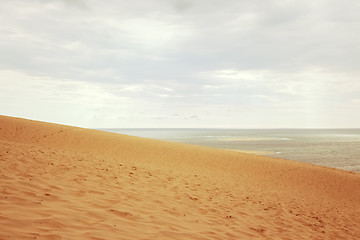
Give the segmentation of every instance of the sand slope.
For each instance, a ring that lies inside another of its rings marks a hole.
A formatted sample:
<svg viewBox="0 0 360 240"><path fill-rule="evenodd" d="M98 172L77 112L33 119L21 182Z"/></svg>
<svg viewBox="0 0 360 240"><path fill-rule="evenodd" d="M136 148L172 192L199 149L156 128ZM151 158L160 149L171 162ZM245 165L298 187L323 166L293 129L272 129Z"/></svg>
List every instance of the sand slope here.
<svg viewBox="0 0 360 240"><path fill-rule="evenodd" d="M0 239L357 239L360 235L360 174L255 155L141 138L15 118L0 116Z"/></svg>

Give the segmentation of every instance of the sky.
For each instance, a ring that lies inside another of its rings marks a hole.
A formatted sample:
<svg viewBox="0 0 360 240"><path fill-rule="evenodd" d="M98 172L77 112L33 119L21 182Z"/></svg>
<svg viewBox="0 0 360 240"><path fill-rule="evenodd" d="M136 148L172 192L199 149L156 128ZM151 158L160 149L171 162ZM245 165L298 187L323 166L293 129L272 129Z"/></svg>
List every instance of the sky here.
<svg viewBox="0 0 360 240"><path fill-rule="evenodd" d="M0 114L89 128L360 128L360 0L341 1L337 0L209 0L109 0L105 1L85 0L0 0Z"/></svg>

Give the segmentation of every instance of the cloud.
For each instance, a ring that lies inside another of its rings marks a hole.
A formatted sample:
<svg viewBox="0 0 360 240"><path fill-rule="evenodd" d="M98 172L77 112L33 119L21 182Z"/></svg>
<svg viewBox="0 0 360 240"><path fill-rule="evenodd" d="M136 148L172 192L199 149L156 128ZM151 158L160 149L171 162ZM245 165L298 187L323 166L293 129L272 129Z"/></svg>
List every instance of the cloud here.
<svg viewBox="0 0 360 240"><path fill-rule="evenodd" d="M338 108L342 108L349 105L348 101L356 96L360 91L355 75L339 73L316 68L311 68L300 71L283 71L265 70L261 71L257 70L245 71L232 69L217 70L199 74L204 77L218 79L222 84L222 88L214 88L214 91L219 91L224 94L218 102L224 101L225 105L231 106L231 103L248 104L255 108L266 109L272 109L275 113L284 112L299 115L311 115L315 118L324 114L324 109L329 114ZM344 79L347 79L345 86Z"/></svg>
<svg viewBox="0 0 360 240"><path fill-rule="evenodd" d="M83 119L90 114L88 113L96 109L116 108L128 110L129 106L129 100L126 96L114 95L107 89L112 87L100 84L102 83L92 83L74 80L54 79L41 76L33 76L14 71L6 70L0 72L0 83L2 87L1 104L2 114L24 116L31 113L35 119L46 120L54 122L61 122L61 120L67 119L70 115L75 119ZM15 114L19 109L22 109L21 113Z"/></svg>
<svg viewBox="0 0 360 240"><path fill-rule="evenodd" d="M114 22L114 29L118 29L121 34L125 35L129 42L133 43L133 44L143 48L143 50L158 54L159 51L171 51L177 48L182 41L189 34L186 28L180 25L172 24L167 22L154 19L140 18L134 19L128 19L118 22Z"/></svg>
<svg viewBox="0 0 360 240"><path fill-rule="evenodd" d="M82 9L86 10L88 9L87 6L83 0L63 0L65 3L66 4L69 6Z"/></svg>
<svg viewBox="0 0 360 240"><path fill-rule="evenodd" d="M360 49L357 42L359 38L359 3L354 0L345 2L333 1L250 1L188 0L115 1L111 0L104 3L85 0L44 1L18 1L13 2L1 1L0 7L0 76L3 87L0 91L3 101L10 99L2 104L5 113L52 121L61 121L86 126L102 124L107 126L119 124L126 126L145 124L149 126L203 126L202 121L210 126L229 125L237 127L294 126L322 126L321 122L328 125L348 126L348 117L331 122L321 116L332 116L342 112L343 116L353 116L355 126L360 120L359 114L344 114L344 110L360 112L356 104L360 91L358 64L360 60ZM48 108L57 105L49 113L41 113L41 109ZM275 119L270 122L262 121L270 115ZM23 96L27 101L22 103L17 96ZM65 116L61 111L71 113Z"/></svg>
<svg viewBox="0 0 360 240"><path fill-rule="evenodd" d="M188 11L193 6L193 2L189 0L175 0L174 3L174 9L178 12L180 13Z"/></svg>

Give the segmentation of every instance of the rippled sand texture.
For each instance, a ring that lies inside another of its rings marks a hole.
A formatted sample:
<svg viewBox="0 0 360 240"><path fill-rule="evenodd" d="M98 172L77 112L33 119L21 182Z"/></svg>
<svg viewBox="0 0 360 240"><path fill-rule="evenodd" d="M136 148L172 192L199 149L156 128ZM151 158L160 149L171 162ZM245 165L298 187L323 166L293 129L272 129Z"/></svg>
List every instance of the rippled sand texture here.
<svg viewBox="0 0 360 240"><path fill-rule="evenodd" d="M141 138L78 128L0 116L0 239L357 239L360 235L360 174L255 155Z"/></svg>

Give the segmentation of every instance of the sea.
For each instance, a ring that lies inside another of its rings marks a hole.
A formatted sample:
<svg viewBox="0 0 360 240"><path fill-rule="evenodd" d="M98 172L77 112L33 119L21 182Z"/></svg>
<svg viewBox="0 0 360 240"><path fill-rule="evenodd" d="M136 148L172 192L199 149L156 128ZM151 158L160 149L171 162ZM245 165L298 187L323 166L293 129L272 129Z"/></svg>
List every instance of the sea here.
<svg viewBox="0 0 360 240"><path fill-rule="evenodd" d="M303 162L318 165L331 167L356 172L360 172L360 129L152 129L122 129L101 129L100 130L129 135L156 139L197 145L215 148L227 149L250 153Z"/></svg>

